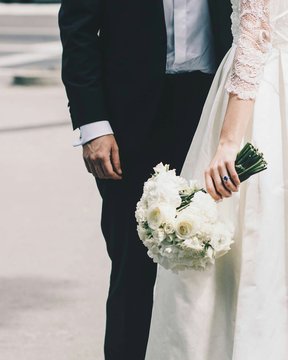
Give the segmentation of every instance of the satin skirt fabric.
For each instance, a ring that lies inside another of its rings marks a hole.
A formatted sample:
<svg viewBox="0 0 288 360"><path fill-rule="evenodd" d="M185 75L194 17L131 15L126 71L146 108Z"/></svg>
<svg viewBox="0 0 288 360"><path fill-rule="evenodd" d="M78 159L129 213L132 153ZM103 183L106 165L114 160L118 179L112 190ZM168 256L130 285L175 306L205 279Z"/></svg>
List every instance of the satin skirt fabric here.
<svg viewBox="0 0 288 360"><path fill-rule="evenodd" d="M231 251L217 262L214 268L204 272L187 271L176 275L159 267L156 284L154 309L146 360L288 360L288 354L288 49L273 49L265 67L264 75L257 97L254 114L244 142L250 141L263 152L268 163L268 170L251 178L242 185L239 193L219 205L221 216L234 222L236 229L235 242ZM201 119L182 171L182 176L191 179L199 179L204 183L204 171L215 153L228 101L225 85L230 72L235 53L234 45L223 61L217 73L204 108Z"/></svg>

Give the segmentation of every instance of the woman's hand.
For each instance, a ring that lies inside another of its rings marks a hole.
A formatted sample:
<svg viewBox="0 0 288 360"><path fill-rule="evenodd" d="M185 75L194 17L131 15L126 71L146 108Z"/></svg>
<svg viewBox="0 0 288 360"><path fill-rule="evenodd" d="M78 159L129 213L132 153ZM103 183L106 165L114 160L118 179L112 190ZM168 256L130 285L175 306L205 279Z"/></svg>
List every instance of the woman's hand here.
<svg viewBox="0 0 288 360"><path fill-rule="evenodd" d="M226 198L231 197L233 192L237 192L240 184L239 178L235 169L235 162L239 148L236 144L232 143L220 143L213 159L209 166L205 172L205 176L206 188L207 192L212 196L214 200L218 201Z"/></svg>

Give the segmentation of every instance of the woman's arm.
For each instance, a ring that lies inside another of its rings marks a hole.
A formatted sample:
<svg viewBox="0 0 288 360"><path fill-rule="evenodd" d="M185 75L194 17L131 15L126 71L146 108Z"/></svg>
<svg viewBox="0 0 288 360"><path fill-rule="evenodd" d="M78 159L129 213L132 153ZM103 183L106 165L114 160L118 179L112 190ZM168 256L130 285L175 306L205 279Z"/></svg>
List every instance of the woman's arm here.
<svg viewBox="0 0 288 360"><path fill-rule="evenodd" d="M270 47L269 8L269 0L242 0L241 4L239 37L234 61L230 77L226 86L226 88L229 93L229 101L220 137L218 148L214 157L205 173L206 186L207 190L215 200L219 200L225 197L230 197L232 193L238 191L238 187L240 182L236 172L234 163L249 122L253 116L254 104L258 89L263 73L264 67ZM229 178L225 181L225 177Z"/></svg>

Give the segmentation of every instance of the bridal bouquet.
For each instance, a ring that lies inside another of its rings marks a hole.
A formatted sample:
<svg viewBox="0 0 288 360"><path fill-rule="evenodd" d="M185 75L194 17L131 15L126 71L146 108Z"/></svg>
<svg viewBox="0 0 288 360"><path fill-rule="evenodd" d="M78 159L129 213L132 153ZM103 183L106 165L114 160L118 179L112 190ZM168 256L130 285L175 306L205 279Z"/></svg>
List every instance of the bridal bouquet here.
<svg viewBox="0 0 288 360"><path fill-rule="evenodd" d="M188 269L202 270L214 264L216 259L226 254L230 249L233 239L234 231L232 225L219 220L216 202L206 192L206 191L198 186L196 181L188 181L176 175L175 170L170 170L169 166L161 163L154 168L154 173L144 185L144 191L141 199L138 203L136 211L137 228L140 239L148 249L148 255L157 263L175 272ZM252 175L265 169L267 165L263 157L251 144L247 144L238 155L235 164L240 180L244 181Z"/></svg>

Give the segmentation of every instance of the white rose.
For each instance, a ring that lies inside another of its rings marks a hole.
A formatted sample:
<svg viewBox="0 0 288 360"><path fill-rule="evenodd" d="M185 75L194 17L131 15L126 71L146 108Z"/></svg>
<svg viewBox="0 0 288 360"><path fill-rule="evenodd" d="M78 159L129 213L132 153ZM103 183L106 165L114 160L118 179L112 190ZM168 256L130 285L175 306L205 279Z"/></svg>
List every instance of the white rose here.
<svg viewBox="0 0 288 360"><path fill-rule="evenodd" d="M150 228L154 230L158 229L162 224L169 222L174 218L175 218L176 213L176 209L173 208L163 204L161 205L153 205L148 209L147 214L147 221Z"/></svg>
<svg viewBox="0 0 288 360"><path fill-rule="evenodd" d="M184 212L185 210L177 217L175 227L176 235L181 239L188 239L192 237L196 234L199 229L199 225L200 219L196 216L193 215L189 213Z"/></svg>

